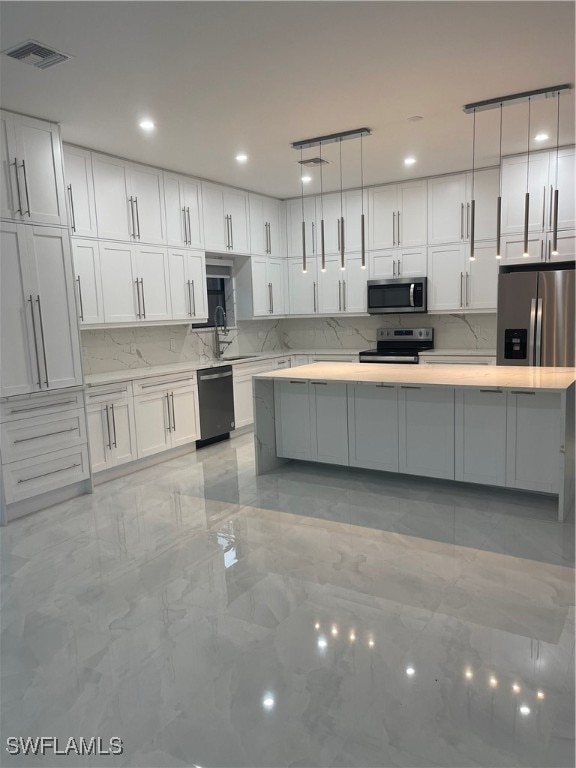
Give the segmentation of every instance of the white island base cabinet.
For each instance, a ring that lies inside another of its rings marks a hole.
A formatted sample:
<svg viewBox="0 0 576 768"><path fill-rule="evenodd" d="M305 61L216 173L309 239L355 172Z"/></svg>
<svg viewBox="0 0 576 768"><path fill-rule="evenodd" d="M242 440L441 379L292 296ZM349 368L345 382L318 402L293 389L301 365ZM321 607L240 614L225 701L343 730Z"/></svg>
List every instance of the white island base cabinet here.
<svg viewBox="0 0 576 768"><path fill-rule="evenodd" d="M395 472L399 470L398 451L398 390L396 386L382 383L359 383L354 385L348 385L348 426L350 442L349 449L349 460L350 466Z"/></svg>

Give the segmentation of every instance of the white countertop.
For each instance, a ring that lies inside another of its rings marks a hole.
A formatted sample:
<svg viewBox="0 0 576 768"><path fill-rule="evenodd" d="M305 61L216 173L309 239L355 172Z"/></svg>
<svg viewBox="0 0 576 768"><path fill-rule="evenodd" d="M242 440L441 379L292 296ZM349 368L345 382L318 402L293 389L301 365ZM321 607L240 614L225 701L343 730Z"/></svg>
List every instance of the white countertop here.
<svg viewBox="0 0 576 768"><path fill-rule="evenodd" d="M429 366L362 363L330 363L315 363L291 369L286 369L258 374L254 378L265 380L317 380L347 383L367 382L427 386L476 387L562 391L568 389L576 380L576 368L485 366L469 365L465 366L443 365Z"/></svg>
<svg viewBox="0 0 576 768"><path fill-rule="evenodd" d="M435 349L431 350L425 351L419 353L419 357L430 356L473 356L492 357L496 357L496 350L486 349Z"/></svg>

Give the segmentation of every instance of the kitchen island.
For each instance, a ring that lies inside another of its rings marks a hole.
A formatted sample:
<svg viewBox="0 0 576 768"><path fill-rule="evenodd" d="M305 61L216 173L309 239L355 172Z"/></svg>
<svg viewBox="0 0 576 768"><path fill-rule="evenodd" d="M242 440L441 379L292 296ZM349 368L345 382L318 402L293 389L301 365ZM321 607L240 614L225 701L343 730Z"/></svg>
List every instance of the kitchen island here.
<svg viewBox="0 0 576 768"><path fill-rule="evenodd" d="M558 520L568 520L574 509L574 401L576 369L454 365L419 366L342 363L316 363L296 368L259 374L253 379L256 470L258 474L272 471L291 459L306 460L558 495Z"/></svg>

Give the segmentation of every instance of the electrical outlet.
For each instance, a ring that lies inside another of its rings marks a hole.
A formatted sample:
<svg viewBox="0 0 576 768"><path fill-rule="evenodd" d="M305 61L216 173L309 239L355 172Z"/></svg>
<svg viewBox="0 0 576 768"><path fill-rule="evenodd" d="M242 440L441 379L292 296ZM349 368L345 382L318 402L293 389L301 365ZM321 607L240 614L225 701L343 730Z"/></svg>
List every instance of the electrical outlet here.
<svg viewBox="0 0 576 768"><path fill-rule="evenodd" d="M170 338L170 351L172 352L176 352L177 350L176 341L174 338Z"/></svg>
<svg viewBox="0 0 576 768"><path fill-rule="evenodd" d="M133 342L131 342L130 345L130 354L135 355L136 353L136 344Z"/></svg>

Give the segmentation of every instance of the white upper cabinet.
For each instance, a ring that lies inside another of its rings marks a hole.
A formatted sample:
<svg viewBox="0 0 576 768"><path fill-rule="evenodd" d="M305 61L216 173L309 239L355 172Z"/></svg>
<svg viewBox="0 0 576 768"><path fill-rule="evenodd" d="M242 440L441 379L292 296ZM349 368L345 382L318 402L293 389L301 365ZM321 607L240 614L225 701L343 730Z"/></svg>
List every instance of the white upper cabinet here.
<svg viewBox="0 0 576 768"><path fill-rule="evenodd" d="M142 312L138 310L137 294L140 286L136 284L135 266L133 262L132 246L127 243L116 243L100 242L99 246L104 315L105 322L112 324L119 324L138 321Z"/></svg>
<svg viewBox="0 0 576 768"><path fill-rule="evenodd" d="M284 315L287 310L287 293L288 271L287 260L282 258L272 258L265 256L252 256L239 266L236 275L237 303L237 318L242 319L251 319L251 317Z"/></svg>
<svg viewBox="0 0 576 768"><path fill-rule="evenodd" d="M2 180L2 199L1 208L2 216L29 223L63 226L67 223L62 156L59 129L57 125L26 116L2 112Z"/></svg>
<svg viewBox="0 0 576 768"><path fill-rule="evenodd" d="M499 173L497 168L487 168L475 172L472 185L472 172L428 179L428 241L430 245L470 241L472 232L472 199L475 199L475 241L494 239L496 235L496 210L499 187Z"/></svg>
<svg viewBox="0 0 576 768"><path fill-rule="evenodd" d="M204 244L203 231L201 182L164 171L164 188L167 240L168 244L179 247L186 246L194 248L203 248Z"/></svg>
<svg viewBox="0 0 576 768"><path fill-rule="evenodd" d="M139 282L137 290L138 313L142 320L159 321L171 319L170 293L168 271L168 259L166 249L149 246L134 246L134 263L136 278Z"/></svg>
<svg viewBox="0 0 576 768"><path fill-rule="evenodd" d="M302 212L302 202L300 198L288 200L286 209L287 221L287 240L288 256L302 258L304 242L307 256L313 256L317 253L316 210L316 202L314 197L308 197L303 200L304 210L304 220ZM303 240L303 220L304 222L304 241Z"/></svg>
<svg viewBox="0 0 576 768"><path fill-rule="evenodd" d="M251 253L255 255L279 257L286 256L283 252L280 225L280 202L274 199L252 194L249 195L250 212L250 239Z"/></svg>
<svg viewBox="0 0 576 768"><path fill-rule="evenodd" d="M98 236L103 239L126 241L133 240L136 232L134 220L134 212L133 201L130 200L128 166L126 162L116 158L93 153L92 160L95 199L97 219Z"/></svg>
<svg viewBox="0 0 576 768"><path fill-rule="evenodd" d="M170 278L171 314L172 319L187 319L193 322L201 321L207 318L207 303L205 257L204 252L169 248L168 253L169 274Z"/></svg>
<svg viewBox="0 0 576 768"><path fill-rule="evenodd" d="M427 236L427 184L425 180L384 186L371 189L369 199L370 249L382 249L425 245Z"/></svg>
<svg viewBox="0 0 576 768"><path fill-rule="evenodd" d="M164 195L162 171L151 167L138 165L113 157L92 153L92 161L98 233L99 238L158 244L166 243L166 225L164 211Z"/></svg>
<svg viewBox="0 0 576 768"><path fill-rule="evenodd" d="M530 155L529 166L525 155L504 158L502 162L502 222L501 227L502 235L523 233L524 229L525 215L525 197L528 181L529 201L528 232L541 232L545 230L547 219L547 210L549 175L549 153L545 152Z"/></svg>
<svg viewBox="0 0 576 768"><path fill-rule="evenodd" d="M498 168L489 168L476 171L474 175L474 184L472 184L473 175L470 171L467 175L466 226L466 241L470 241L472 231L471 212L471 200L475 199L475 242L495 239L497 227L497 201L499 194L499 182L500 176Z"/></svg>
<svg viewBox="0 0 576 768"><path fill-rule="evenodd" d="M250 248L249 215L248 194L241 191L204 183L202 185L205 249L209 251L227 252L241 254L249 254Z"/></svg>
<svg viewBox="0 0 576 768"><path fill-rule="evenodd" d="M306 315L318 313L318 282L316 262L315 257L309 257L307 261L307 270L303 273L301 259L288 259L288 266L289 298L289 315Z"/></svg>
<svg viewBox="0 0 576 768"><path fill-rule="evenodd" d="M73 237L86 237L93 238L97 237L96 211L94 197L91 153L86 150L72 146L64 145L63 150L67 196L69 209L69 220Z"/></svg>
<svg viewBox="0 0 576 768"><path fill-rule="evenodd" d="M318 271L318 300L317 311L321 314L333 315L343 312L342 294L342 282L344 274L340 267L340 258L331 256L326 258L324 271Z"/></svg>
<svg viewBox="0 0 576 768"><path fill-rule="evenodd" d="M98 324L104 322L104 312L102 298L100 258L98 241L78 238L73 238L72 247L77 296L77 306L79 319L81 324Z"/></svg>
<svg viewBox="0 0 576 768"><path fill-rule="evenodd" d="M367 311L366 303L367 299L367 281L370 276L368 268L368 255L366 255L366 266L362 269L362 263L361 256L356 254L346 256L346 268L342 273L342 304L343 312L354 314L363 313Z"/></svg>
<svg viewBox="0 0 576 768"><path fill-rule="evenodd" d="M497 287L498 261L495 257L496 249L494 242L475 243L475 261L470 261L470 246L466 244L456 244L432 247L428 249L428 311L454 311L465 312L473 310L495 311L497 306Z"/></svg>
<svg viewBox="0 0 576 768"><path fill-rule="evenodd" d="M549 187L550 191L547 229L552 230L554 225L553 218L553 198L554 190L558 189L558 230L576 229L576 200L575 196L576 182L576 147L571 147L558 150L558 167L556 160L556 151L550 151L549 176Z"/></svg>
<svg viewBox="0 0 576 768"><path fill-rule="evenodd" d="M370 252L370 279L391 279L399 277L419 277L427 275L427 256L425 247L414 248L379 250Z"/></svg>
<svg viewBox="0 0 576 768"><path fill-rule="evenodd" d="M475 310L496 311L497 304L498 261L496 257L496 241L487 241L475 244L475 258L472 262L469 258L470 248L466 249L464 268L465 274L465 308Z"/></svg>

